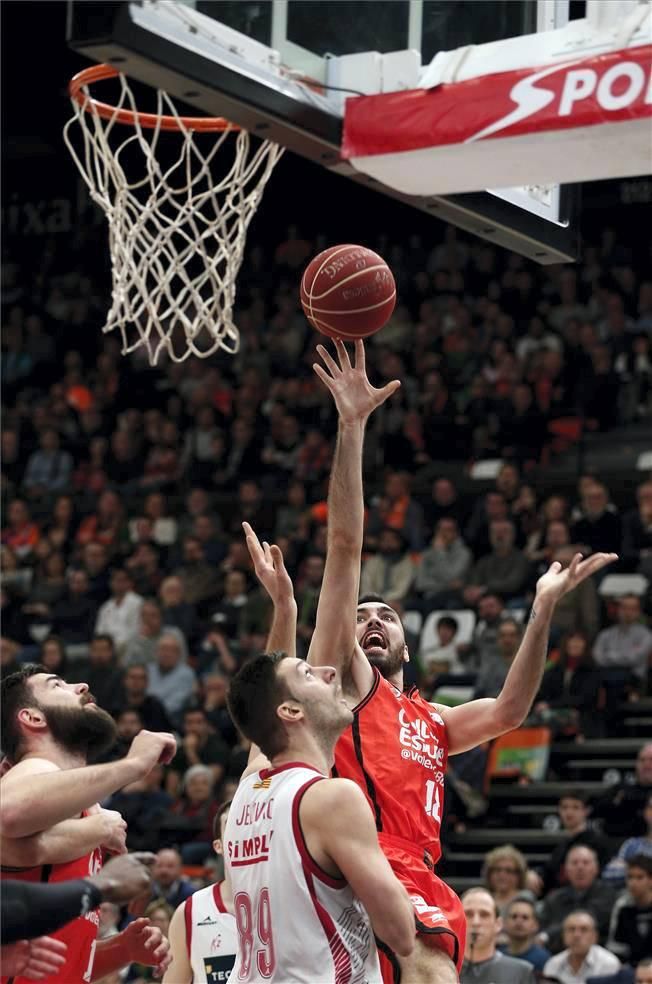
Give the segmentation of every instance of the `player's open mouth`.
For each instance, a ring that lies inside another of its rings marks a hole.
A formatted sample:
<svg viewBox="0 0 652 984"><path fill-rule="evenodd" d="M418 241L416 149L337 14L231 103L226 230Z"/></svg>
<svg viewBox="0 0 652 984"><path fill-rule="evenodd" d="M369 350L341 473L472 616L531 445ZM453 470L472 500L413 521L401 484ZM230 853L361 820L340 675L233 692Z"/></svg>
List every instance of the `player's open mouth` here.
<svg viewBox="0 0 652 984"><path fill-rule="evenodd" d="M364 650L374 648L379 648L383 649L387 648L387 641L384 635L377 630L369 630L364 636L361 645Z"/></svg>

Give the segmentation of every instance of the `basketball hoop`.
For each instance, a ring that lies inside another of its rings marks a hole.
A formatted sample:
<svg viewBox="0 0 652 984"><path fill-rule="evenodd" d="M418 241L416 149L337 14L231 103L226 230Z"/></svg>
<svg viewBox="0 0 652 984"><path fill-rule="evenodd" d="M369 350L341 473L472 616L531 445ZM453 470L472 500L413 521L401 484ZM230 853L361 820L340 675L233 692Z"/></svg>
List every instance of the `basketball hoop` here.
<svg viewBox="0 0 652 984"><path fill-rule="evenodd" d="M68 87L75 114L64 127L64 139L92 197L107 215L112 273L112 302L103 331L121 330L123 355L144 346L153 366L163 350L177 363L192 355L204 359L220 349L235 355L239 346L239 332L232 319L237 275L241 266L248 226L261 200L263 190L284 149L267 140L253 144L248 132L221 118L180 116L167 93L157 89L155 113L139 112L127 78L110 65L96 65L78 73ZM113 105L91 98L89 85L110 79L118 79L121 94ZM74 132L81 132L83 143L78 149L73 141ZM125 138L123 126L134 130ZM223 177L213 177L219 168Z"/></svg>

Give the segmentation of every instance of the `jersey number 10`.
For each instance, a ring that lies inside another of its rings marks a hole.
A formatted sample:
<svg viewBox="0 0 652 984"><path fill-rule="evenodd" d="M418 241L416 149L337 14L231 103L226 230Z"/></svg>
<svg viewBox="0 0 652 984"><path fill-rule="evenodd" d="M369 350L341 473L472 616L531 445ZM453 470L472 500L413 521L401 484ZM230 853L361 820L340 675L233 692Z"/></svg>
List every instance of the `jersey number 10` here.
<svg viewBox="0 0 652 984"><path fill-rule="evenodd" d="M275 967L275 959L271 921L271 908L268 888L262 888L254 904L248 893L240 892L234 896L234 911L239 939L240 975L242 979L248 978L254 951L256 955L256 963L259 974L264 978L271 977Z"/></svg>

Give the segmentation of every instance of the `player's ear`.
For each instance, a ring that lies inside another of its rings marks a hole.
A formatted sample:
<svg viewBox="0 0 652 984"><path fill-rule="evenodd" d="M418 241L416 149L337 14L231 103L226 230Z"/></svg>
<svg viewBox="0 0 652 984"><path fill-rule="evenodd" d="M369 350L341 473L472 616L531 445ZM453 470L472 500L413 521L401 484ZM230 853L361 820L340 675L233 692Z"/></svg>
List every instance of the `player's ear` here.
<svg viewBox="0 0 652 984"><path fill-rule="evenodd" d="M216 855L223 855L223 844L221 838L216 838L218 839L213 840L212 845L214 851Z"/></svg>
<svg viewBox="0 0 652 984"><path fill-rule="evenodd" d="M303 711L300 705L291 699L288 699L279 705L277 709L277 714L284 722L295 723L303 719L304 715Z"/></svg>
<svg viewBox="0 0 652 984"><path fill-rule="evenodd" d="M18 713L17 718L18 722L31 731L41 731L47 727L45 716L40 709L33 707L24 707Z"/></svg>
<svg viewBox="0 0 652 984"><path fill-rule="evenodd" d="M410 661L410 657L408 648L407 644L404 645L403 656L403 661L404 663L408 663Z"/></svg>

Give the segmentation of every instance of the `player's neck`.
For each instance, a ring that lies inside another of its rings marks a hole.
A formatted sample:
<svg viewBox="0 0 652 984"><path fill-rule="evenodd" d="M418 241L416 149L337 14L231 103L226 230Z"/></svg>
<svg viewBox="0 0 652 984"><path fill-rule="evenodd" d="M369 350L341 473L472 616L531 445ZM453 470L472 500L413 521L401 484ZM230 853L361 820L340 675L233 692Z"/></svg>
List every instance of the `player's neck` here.
<svg viewBox="0 0 652 984"><path fill-rule="evenodd" d="M404 684L404 680L403 669L398 670L387 678L390 683L394 686L401 692L403 692Z"/></svg>
<svg viewBox="0 0 652 984"><path fill-rule="evenodd" d="M328 776L334 761L334 746L330 744L326 747L322 745L313 735L307 741L290 743L286 749L272 759L272 768L277 768L288 763L299 762L311 766L324 775Z"/></svg>
<svg viewBox="0 0 652 984"><path fill-rule="evenodd" d="M87 765L85 754L81 753L75 753L68 751L48 737L45 737L37 743L33 744L29 751L21 758L26 759L44 759L53 763L63 769L69 769L82 767Z"/></svg>

